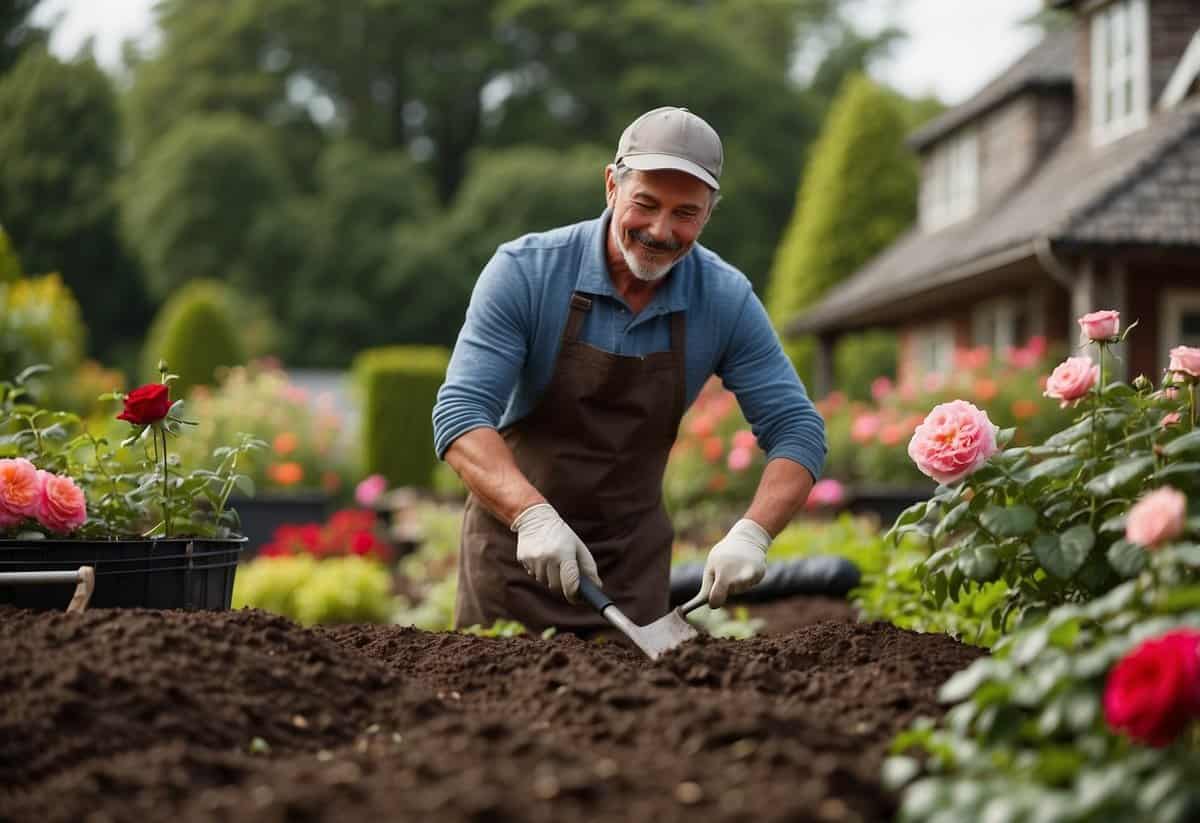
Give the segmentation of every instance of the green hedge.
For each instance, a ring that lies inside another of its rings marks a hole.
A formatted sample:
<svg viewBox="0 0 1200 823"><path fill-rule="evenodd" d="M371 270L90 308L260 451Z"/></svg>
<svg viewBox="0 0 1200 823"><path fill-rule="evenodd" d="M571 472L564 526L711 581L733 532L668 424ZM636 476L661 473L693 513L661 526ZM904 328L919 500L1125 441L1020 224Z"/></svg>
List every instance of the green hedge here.
<svg viewBox="0 0 1200 823"><path fill-rule="evenodd" d="M380 473L387 478L390 486L406 486L430 487L436 460L433 448L432 409L449 361L449 351L441 347L397 346L365 350L356 357L353 367L356 381L362 393L363 418L361 427L363 468L366 473Z"/></svg>
<svg viewBox="0 0 1200 823"><path fill-rule="evenodd" d="M200 279L191 282L177 291L163 306L151 327L143 354L143 378L155 382L158 378L157 362L165 360L171 372L180 376L171 393L175 397L185 397L193 385L213 385L218 367L242 365L246 360L243 343L232 315L232 309L237 299L228 287L217 281Z"/></svg>

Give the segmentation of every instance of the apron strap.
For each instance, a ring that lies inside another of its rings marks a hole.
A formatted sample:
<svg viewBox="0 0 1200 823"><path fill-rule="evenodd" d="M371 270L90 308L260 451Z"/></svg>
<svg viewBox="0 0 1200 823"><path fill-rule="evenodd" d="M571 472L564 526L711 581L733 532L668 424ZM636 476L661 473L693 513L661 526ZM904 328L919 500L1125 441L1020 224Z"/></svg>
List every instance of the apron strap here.
<svg viewBox="0 0 1200 823"><path fill-rule="evenodd" d="M574 292L571 297L570 310L566 326L564 331L563 340L567 342L575 342L578 338L585 318L592 306L592 300L578 292Z"/></svg>
<svg viewBox="0 0 1200 823"><path fill-rule="evenodd" d="M686 328L685 315L683 311L677 311L670 314L670 325L671 349L675 359L677 374L675 397L676 420L681 419L685 411L687 391L686 382Z"/></svg>

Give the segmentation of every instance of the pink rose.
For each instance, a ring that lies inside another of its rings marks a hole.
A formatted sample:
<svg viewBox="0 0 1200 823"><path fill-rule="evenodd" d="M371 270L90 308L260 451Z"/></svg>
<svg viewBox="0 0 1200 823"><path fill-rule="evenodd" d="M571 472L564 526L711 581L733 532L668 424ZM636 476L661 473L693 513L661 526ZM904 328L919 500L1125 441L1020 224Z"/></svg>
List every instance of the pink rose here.
<svg viewBox="0 0 1200 823"><path fill-rule="evenodd" d="M85 495L70 477L56 475L43 471L39 471L42 489L40 504L36 515L39 522L49 530L58 534L67 534L84 524L87 519Z"/></svg>
<svg viewBox="0 0 1200 823"><path fill-rule="evenodd" d="M1086 314L1077 320L1085 338L1091 341L1107 341L1118 335L1120 319L1119 312L1112 310L1102 310Z"/></svg>
<svg viewBox="0 0 1200 823"><path fill-rule="evenodd" d="M1105 719L1111 728L1124 733L1134 741L1156 747L1165 747L1175 740L1200 714L1200 631L1182 628L1145 641L1120 660L1109 673L1103 699Z"/></svg>
<svg viewBox="0 0 1200 823"><path fill-rule="evenodd" d="M1044 395L1060 401L1060 407L1064 407L1084 397L1097 384L1099 377L1099 367L1086 357L1070 357L1054 369L1047 381Z"/></svg>
<svg viewBox="0 0 1200 823"><path fill-rule="evenodd" d="M28 517L35 517L38 509L41 489L37 468L28 460L23 458L0 459L0 517L3 521L0 525L11 526Z"/></svg>
<svg viewBox="0 0 1200 823"><path fill-rule="evenodd" d="M999 450L995 439L998 429L989 419L986 413L969 402L960 399L938 405L932 409L915 431L908 446L908 454L924 474L943 484L952 483L973 472Z"/></svg>
<svg viewBox="0 0 1200 823"><path fill-rule="evenodd" d="M749 448L739 447L734 447L729 453L727 460L727 464L730 470L735 471L742 471L749 467L753 459L752 453Z"/></svg>
<svg viewBox="0 0 1200 823"><path fill-rule="evenodd" d="M1162 418L1161 425L1165 427L1179 423L1181 419L1181 414L1178 412L1172 412L1167 414Z"/></svg>
<svg viewBox="0 0 1200 823"><path fill-rule="evenodd" d="M1200 378L1200 348L1184 346L1176 346L1169 351L1170 359L1168 370L1174 372L1184 374L1192 378Z"/></svg>
<svg viewBox="0 0 1200 823"><path fill-rule="evenodd" d="M831 506L840 506L845 500L845 493L843 485L834 478L824 478L814 484L806 501L806 506L810 508Z"/></svg>
<svg viewBox="0 0 1200 823"><path fill-rule="evenodd" d="M1126 528L1126 539L1133 543L1147 547L1152 547L1179 536L1183 532L1186 518L1187 500L1183 493L1173 488L1164 486L1145 495L1129 510Z"/></svg>
<svg viewBox="0 0 1200 823"><path fill-rule="evenodd" d="M876 402L880 402L892 393L894 389L893 381L886 376L881 376L874 379L870 386L870 392L872 397Z"/></svg>
<svg viewBox="0 0 1200 823"><path fill-rule="evenodd" d="M732 437L732 445L736 448L752 449L758 444L755 436L750 430L742 429L735 432Z"/></svg>
<svg viewBox="0 0 1200 823"><path fill-rule="evenodd" d="M882 424L881 418L877 414L863 413L854 418L851 429L851 439L858 444L868 444L877 434Z"/></svg>
<svg viewBox="0 0 1200 823"><path fill-rule="evenodd" d="M387 489L387 480L382 474L372 474L357 484L355 491L355 500L361 506L370 508Z"/></svg>

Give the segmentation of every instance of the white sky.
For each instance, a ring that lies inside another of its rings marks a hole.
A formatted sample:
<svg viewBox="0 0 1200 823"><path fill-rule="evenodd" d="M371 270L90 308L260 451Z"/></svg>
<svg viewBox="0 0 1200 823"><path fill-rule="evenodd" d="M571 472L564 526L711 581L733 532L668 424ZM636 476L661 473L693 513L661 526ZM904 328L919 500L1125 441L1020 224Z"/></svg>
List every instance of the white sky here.
<svg viewBox="0 0 1200 823"><path fill-rule="evenodd" d="M995 76L1035 42L1037 32L1018 26L1018 21L1040 9L1043 0L859 0L856 18L864 30L875 30L891 20L910 33L909 39L894 50L893 57L874 71L878 78L908 94L934 93L947 103L959 103ZM63 15L52 41L52 49L65 56L73 54L89 36L94 38L97 58L105 67L116 68L120 65L121 40L133 37L143 44L152 42L152 0L44 0L35 15L44 22L57 14Z"/></svg>

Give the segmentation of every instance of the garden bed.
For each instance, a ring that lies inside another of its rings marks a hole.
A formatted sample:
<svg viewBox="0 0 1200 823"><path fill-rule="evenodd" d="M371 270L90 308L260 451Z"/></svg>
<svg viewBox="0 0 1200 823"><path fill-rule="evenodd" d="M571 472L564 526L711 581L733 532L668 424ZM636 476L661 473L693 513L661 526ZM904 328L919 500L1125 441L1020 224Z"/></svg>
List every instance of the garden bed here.
<svg viewBox="0 0 1200 823"><path fill-rule="evenodd" d="M787 633L737 641L703 639L653 664L618 644L587 643L575 638L489 638L366 625L310 629L256 610L221 613L92 610L79 616L0 609L0 690L0 818L15 820L347 820L352 819L545 820L882 820L893 814L895 801L879 785L879 766L891 737L919 714L937 714L936 688L982 652L942 636L915 634L886 625L824 620ZM811 602L789 613L817 619Z"/></svg>

